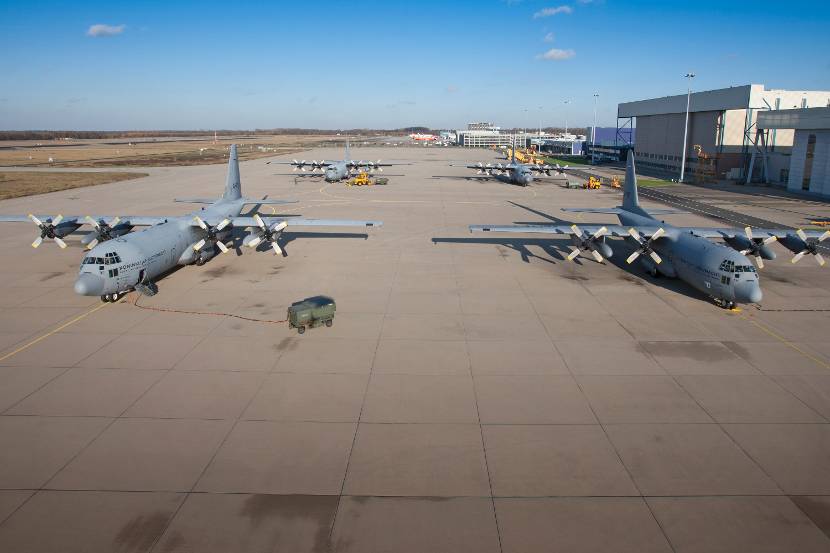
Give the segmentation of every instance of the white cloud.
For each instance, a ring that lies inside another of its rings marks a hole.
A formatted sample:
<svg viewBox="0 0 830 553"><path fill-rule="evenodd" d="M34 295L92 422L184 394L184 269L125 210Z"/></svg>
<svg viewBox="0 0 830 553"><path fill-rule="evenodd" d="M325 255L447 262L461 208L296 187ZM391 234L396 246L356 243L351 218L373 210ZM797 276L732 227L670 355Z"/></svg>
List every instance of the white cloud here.
<svg viewBox="0 0 830 553"><path fill-rule="evenodd" d="M560 61L569 59L575 57L575 51L571 49L561 49L553 48L544 53L537 56L537 59L541 59L555 61Z"/></svg>
<svg viewBox="0 0 830 553"><path fill-rule="evenodd" d="M551 7L545 8L533 14L533 18L536 19L548 17L562 13L565 14L571 14L574 9L567 5L562 5L557 7Z"/></svg>
<svg viewBox="0 0 830 553"><path fill-rule="evenodd" d="M553 32L549 32L544 36L543 41L549 43L554 41L555 37L554 33Z"/></svg>
<svg viewBox="0 0 830 553"><path fill-rule="evenodd" d="M91 37L109 37L118 35L124 32L126 25L123 24L115 26L103 24L96 24L90 26L86 34Z"/></svg>

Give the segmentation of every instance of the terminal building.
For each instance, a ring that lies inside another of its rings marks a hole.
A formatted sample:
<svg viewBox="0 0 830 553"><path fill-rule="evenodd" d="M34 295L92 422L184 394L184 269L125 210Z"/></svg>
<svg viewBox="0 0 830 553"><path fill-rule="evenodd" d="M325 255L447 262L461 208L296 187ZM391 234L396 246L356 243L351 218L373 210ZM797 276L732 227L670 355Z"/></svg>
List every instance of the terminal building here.
<svg viewBox="0 0 830 553"><path fill-rule="evenodd" d="M764 85L752 84L742 86L692 93L690 97L688 135L686 154L686 179L690 181L716 181L725 179L744 182L758 180L760 173L767 182L784 186L790 184L790 161L797 129L778 126L768 132L758 126L759 113L830 106L830 91L801 91L765 89ZM623 103L618 106L618 134L636 127L636 160L640 171L673 178L679 177L682 156L687 94ZM761 170L757 169L753 162L753 154L762 158ZM815 150L820 150L817 134Z"/></svg>

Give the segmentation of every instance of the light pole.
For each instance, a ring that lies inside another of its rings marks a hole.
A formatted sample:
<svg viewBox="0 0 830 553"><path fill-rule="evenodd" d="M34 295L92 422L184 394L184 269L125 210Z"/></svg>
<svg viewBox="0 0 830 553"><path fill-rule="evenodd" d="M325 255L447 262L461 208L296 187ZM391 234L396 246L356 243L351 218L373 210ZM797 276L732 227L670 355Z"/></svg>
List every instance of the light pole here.
<svg viewBox="0 0 830 553"><path fill-rule="evenodd" d="M595 143L596 131L597 109L597 103L599 95L598 93L593 93L594 101L594 115L592 131L591 144L591 164L595 166Z"/></svg>
<svg viewBox="0 0 830 553"><path fill-rule="evenodd" d="M567 111L567 106L565 110L566 111L565 116L565 133L566 135L568 134L568 130ZM566 105L570 103L570 100L564 100L564 104Z"/></svg>
<svg viewBox="0 0 830 553"><path fill-rule="evenodd" d="M684 182L687 144L688 128L690 104L691 80L695 77L695 73L688 73L683 76L688 79L687 100L684 131L682 156L680 178L680 182Z"/></svg>

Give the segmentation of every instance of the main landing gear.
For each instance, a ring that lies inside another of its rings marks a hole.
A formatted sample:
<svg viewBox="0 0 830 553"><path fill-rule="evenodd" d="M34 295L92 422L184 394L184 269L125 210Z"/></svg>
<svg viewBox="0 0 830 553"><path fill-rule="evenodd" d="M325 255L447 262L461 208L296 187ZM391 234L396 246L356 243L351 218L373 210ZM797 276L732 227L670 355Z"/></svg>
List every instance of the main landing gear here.
<svg viewBox="0 0 830 553"><path fill-rule="evenodd" d="M730 310L734 310L736 307L736 303L733 301L716 298L713 298L714 303L720 307L724 309Z"/></svg>

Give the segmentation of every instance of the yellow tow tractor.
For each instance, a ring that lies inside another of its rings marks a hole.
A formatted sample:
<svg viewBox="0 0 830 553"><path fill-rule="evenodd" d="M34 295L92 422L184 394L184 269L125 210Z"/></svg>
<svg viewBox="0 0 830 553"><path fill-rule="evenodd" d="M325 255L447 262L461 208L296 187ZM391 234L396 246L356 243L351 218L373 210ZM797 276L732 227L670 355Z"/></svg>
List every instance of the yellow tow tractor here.
<svg viewBox="0 0 830 553"><path fill-rule="evenodd" d="M611 182L611 187L616 189L620 189L621 187L620 181L619 177L614 176L616 177L612 177Z"/></svg>
<svg viewBox="0 0 830 553"><path fill-rule="evenodd" d="M347 180L346 183L349 186L360 186L383 185L388 184L388 179L384 178L376 178L370 177L368 173L364 171L361 171L355 176Z"/></svg>
<svg viewBox="0 0 830 553"><path fill-rule="evenodd" d="M588 181L583 185L583 188L588 189L601 189L602 180L593 176L590 176Z"/></svg>

